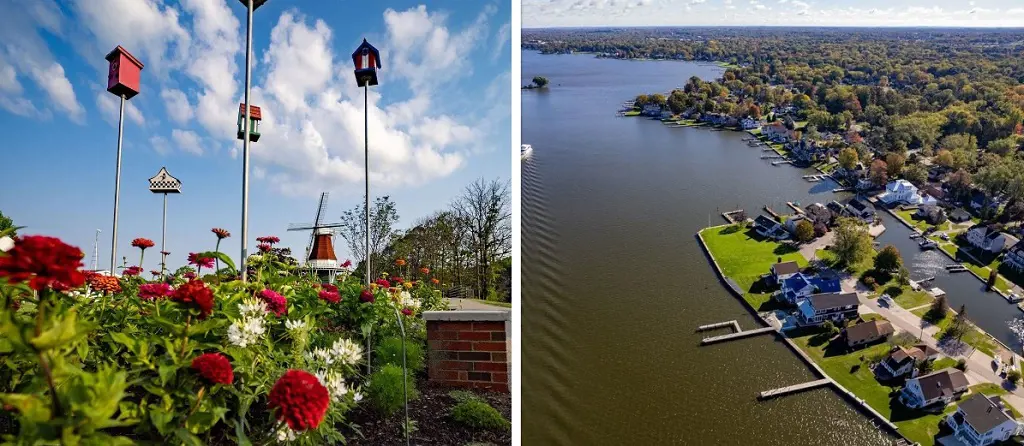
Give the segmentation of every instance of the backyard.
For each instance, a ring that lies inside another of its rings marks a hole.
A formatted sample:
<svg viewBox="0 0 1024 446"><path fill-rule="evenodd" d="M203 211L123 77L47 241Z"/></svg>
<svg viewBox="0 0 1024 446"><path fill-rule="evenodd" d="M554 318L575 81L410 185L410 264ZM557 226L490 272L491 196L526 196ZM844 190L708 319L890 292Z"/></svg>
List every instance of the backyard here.
<svg viewBox="0 0 1024 446"><path fill-rule="evenodd" d="M770 310L771 293L764 286L761 276L769 272L770 267L781 257L783 261L796 261L801 267L807 265L807 260L793 247L773 241L765 240L754 232L738 225L731 225L703 229L700 234L724 274L735 282L744 292L744 298L751 306L759 311Z"/></svg>
<svg viewBox="0 0 1024 446"><path fill-rule="evenodd" d="M962 341L989 356L995 356L997 348L996 343L988 335L981 332L975 327L971 326L963 337ZM936 321L927 319L926 315L930 310L929 306L911 311L912 313L922 318L922 321L937 326L940 330L933 336L937 339L941 339L942 333L946 330L953 319L954 312L950 310L943 319Z"/></svg>

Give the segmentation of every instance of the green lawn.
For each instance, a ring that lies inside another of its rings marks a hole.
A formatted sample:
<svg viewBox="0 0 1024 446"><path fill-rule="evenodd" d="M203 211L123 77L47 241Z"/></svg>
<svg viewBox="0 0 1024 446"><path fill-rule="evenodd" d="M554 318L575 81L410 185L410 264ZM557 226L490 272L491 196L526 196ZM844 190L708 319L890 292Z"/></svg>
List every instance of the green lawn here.
<svg viewBox="0 0 1024 446"><path fill-rule="evenodd" d="M982 333L973 327L963 337L964 342L989 356L994 356L998 345L987 335ZM936 339L940 338L943 332L949 325L952 320L953 313L951 311L947 316L935 324L939 329L935 336ZM923 318L930 308L926 307L912 311L913 314Z"/></svg>
<svg viewBox="0 0 1024 446"><path fill-rule="evenodd" d="M800 266L805 266L807 262L796 249L776 242L762 239L751 230L740 229L735 225L702 229L701 234L710 251L725 275L733 280L746 292L743 298L760 312L769 309L770 293L765 290L761 281L761 275L768 273L771 266L781 257L783 261L796 261Z"/></svg>
<svg viewBox="0 0 1024 446"><path fill-rule="evenodd" d="M951 367L955 367L958 361L955 359L947 357L943 357L936 360L933 364L933 370L940 370Z"/></svg>
<svg viewBox="0 0 1024 446"><path fill-rule="evenodd" d="M924 291L914 291L908 286L902 288L903 292L894 298L894 301L903 308L908 309L914 308L930 304L934 299L931 295Z"/></svg>
<svg viewBox="0 0 1024 446"><path fill-rule="evenodd" d="M936 225L930 225L926 220L916 219L913 217L916 213L916 209L900 210L898 209L894 211L900 218L919 230L924 231ZM936 226L938 226L938 230L945 231L952 229L952 224L948 221Z"/></svg>
<svg viewBox="0 0 1024 446"><path fill-rule="evenodd" d="M831 378L866 402L874 409L895 423L903 434L913 441L926 445L934 445L934 437L939 431L939 422L944 416L907 409L896 400L898 387L885 386L877 381L869 367L872 359L884 357L890 347L887 343L880 344L848 353L835 348L815 337L813 333L792 338L796 344L810 356ZM955 406L950 406L944 413L950 413L955 410Z"/></svg>
<svg viewBox="0 0 1024 446"><path fill-rule="evenodd" d="M972 260L978 258L978 254L973 251L971 247L967 246L965 242L957 242L957 244L951 244L941 246L941 249L954 256L961 263L970 270L987 281L992 270L999 271L1001 266L997 256L988 265L982 265ZM1001 291L1008 292L1011 290L1011 286L1004 274L1000 274L996 281L996 288ZM966 253L972 255L969 257L960 253ZM1014 274L1014 278L1019 277Z"/></svg>
<svg viewBox="0 0 1024 446"><path fill-rule="evenodd" d="M632 110L624 113L624 116L630 117L637 116L638 116L642 113L638 110Z"/></svg>

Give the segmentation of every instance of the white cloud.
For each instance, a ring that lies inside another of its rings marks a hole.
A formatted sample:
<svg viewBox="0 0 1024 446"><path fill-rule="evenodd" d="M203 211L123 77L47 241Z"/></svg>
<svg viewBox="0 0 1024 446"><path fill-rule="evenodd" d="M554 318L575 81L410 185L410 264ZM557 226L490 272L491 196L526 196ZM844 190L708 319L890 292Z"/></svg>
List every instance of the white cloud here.
<svg viewBox="0 0 1024 446"><path fill-rule="evenodd" d="M167 113L171 120L182 124L186 123L192 118L193 114L192 108L186 95L182 91L171 88L169 89L163 89L160 94L166 108Z"/></svg>
<svg viewBox="0 0 1024 446"><path fill-rule="evenodd" d="M105 54L118 45L122 46L145 64L145 69L159 76L166 76L171 70L179 67L187 59L190 36L179 22L180 13L175 7L163 4L158 0L73 0L72 8L77 14L78 21L95 37L93 44L85 50L93 54Z"/></svg>
<svg viewBox="0 0 1024 446"><path fill-rule="evenodd" d="M193 43L190 49L190 59L185 69L186 73L197 82L203 90L197 95L195 117L210 134L220 138L229 138L234 135L237 112L237 92L239 88L238 65L235 58L241 54L244 58L241 26L226 2L209 0L185 0L183 6L191 14Z"/></svg>
<svg viewBox="0 0 1024 446"><path fill-rule="evenodd" d="M690 4L693 5L701 4L706 2L706 0L690 0Z"/></svg>
<svg viewBox="0 0 1024 446"><path fill-rule="evenodd" d="M64 68L59 64L54 62L47 67L33 67L29 73L29 75L34 81L38 85L46 92L51 101L59 108L66 112L71 119L77 123L84 123L84 110L78 102L73 88L71 84L65 76Z"/></svg>
<svg viewBox="0 0 1024 446"><path fill-rule="evenodd" d="M118 125L120 102L119 98L105 91L97 92L96 101L96 105L100 112L103 119L113 125ZM141 111L135 106L131 100L127 100L125 104L125 116L128 120L140 125L144 125L145 120Z"/></svg>
<svg viewBox="0 0 1024 446"><path fill-rule="evenodd" d="M494 52L491 59L492 61L496 60L502 53L506 47L509 42L510 36L510 23L504 23L499 29L497 33L496 39L497 43L495 46Z"/></svg>
<svg viewBox="0 0 1024 446"><path fill-rule="evenodd" d="M149 142L153 149L158 153L162 155L170 154L171 149L167 140L161 136L155 135L150 138Z"/></svg>
<svg viewBox="0 0 1024 446"><path fill-rule="evenodd" d="M178 148L188 153L196 155L202 155L204 151L201 144L201 138L194 132L189 130L173 129L171 135L171 139Z"/></svg>

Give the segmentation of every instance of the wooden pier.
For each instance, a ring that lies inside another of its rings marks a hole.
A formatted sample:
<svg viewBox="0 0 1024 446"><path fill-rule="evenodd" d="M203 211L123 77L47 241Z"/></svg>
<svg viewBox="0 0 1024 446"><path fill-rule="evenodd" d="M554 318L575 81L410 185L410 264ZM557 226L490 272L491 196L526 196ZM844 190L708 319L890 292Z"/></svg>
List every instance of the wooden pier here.
<svg viewBox="0 0 1024 446"><path fill-rule="evenodd" d="M830 385L833 380L826 378L799 384L764 391L759 393L758 398L764 400L799 392L824 386Z"/></svg>
<svg viewBox="0 0 1024 446"><path fill-rule="evenodd" d="M775 327L764 327L756 329L743 331L722 335L705 338L701 341L701 345L705 345L737 339L748 337L771 332L775 332Z"/></svg>
<svg viewBox="0 0 1024 446"><path fill-rule="evenodd" d="M704 325L699 326L697 329L698 332L703 331L721 328L732 327L736 332L742 331L737 321L735 319L730 321L722 322Z"/></svg>
<svg viewBox="0 0 1024 446"><path fill-rule="evenodd" d="M765 205L763 209L777 221L779 221L781 217L781 215L777 213L773 210L767 205Z"/></svg>
<svg viewBox="0 0 1024 446"><path fill-rule="evenodd" d="M733 224L737 222L736 218L733 216L738 214L745 213L741 208L736 210L728 211L721 214L728 223Z"/></svg>
<svg viewBox="0 0 1024 446"><path fill-rule="evenodd" d="M771 159L782 160L786 158L780 155L763 155L759 158L762 159Z"/></svg>
<svg viewBox="0 0 1024 446"><path fill-rule="evenodd" d="M792 202L786 202L786 204L798 214L802 214L801 215L805 213L801 208Z"/></svg>
<svg viewBox="0 0 1024 446"><path fill-rule="evenodd" d="M771 163L773 167L774 166L777 166L785 164L792 164L792 161L790 160L786 160L782 161L775 161Z"/></svg>

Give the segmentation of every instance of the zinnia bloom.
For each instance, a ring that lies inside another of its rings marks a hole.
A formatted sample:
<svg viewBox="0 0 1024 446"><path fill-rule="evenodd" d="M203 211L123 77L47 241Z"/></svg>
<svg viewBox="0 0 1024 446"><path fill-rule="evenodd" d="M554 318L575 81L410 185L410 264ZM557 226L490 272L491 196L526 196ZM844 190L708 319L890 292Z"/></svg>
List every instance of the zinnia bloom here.
<svg viewBox="0 0 1024 446"><path fill-rule="evenodd" d="M212 384L217 384L230 385L233 381L233 371L229 360L223 355L219 353L209 353L198 356L191 362L191 368L195 370L204 378Z"/></svg>
<svg viewBox="0 0 1024 446"><path fill-rule="evenodd" d="M270 289L265 289L257 294L268 306L268 311L272 312L278 317L287 312L287 299L282 295Z"/></svg>
<svg viewBox="0 0 1024 446"><path fill-rule="evenodd" d="M375 280L375 283L379 286L384 288L388 288L391 286L390 282L386 279L382 278Z"/></svg>
<svg viewBox="0 0 1024 446"><path fill-rule="evenodd" d="M413 315L413 311L410 308L406 307L401 310L401 313L407 316L411 316Z"/></svg>
<svg viewBox="0 0 1024 446"><path fill-rule="evenodd" d="M289 370L275 383L268 396L270 409L275 412L278 421L285 421L292 430L301 431L317 428L323 419L329 406L330 400L329 392L313 374L299 370Z"/></svg>
<svg viewBox="0 0 1024 446"><path fill-rule="evenodd" d="M410 289L414 286L414 282L407 282L403 284L406 289Z"/></svg>
<svg viewBox="0 0 1024 446"><path fill-rule="evenodd" d="M218 239L222 239L230 237L230 233L226 230L222 228L214 228L210 230L216 235Z"/></svg>
<svg viewBox="0 0 1024 446"><path fill-rule="evenodd" d="M360 296L360 300L365 303L371 303L375 302L375 298L374 294L371 290L365 289L361 292Z"/></svg>
<svg viewBox="0 0 1024 446"><path fill-rule="evenodd" d="M121 288L118 277L101 275L97 274L90 277L89 282L89 286L94 290L103 293L110 293L112 294L121 292Z"/></svg>
<svg viewBox="0 0 1024 446"><path fill-rule="evenodd" d="M190 271L186 271L183 275L183 277L189 280L195 279L197 276L195 272Z"/></svg>
<svg viewBox="0 0 1024 446"><path fill-rule="evenodd" d="M131 246L139 248L143 250L152 247L156 245L152 240L140 237L135 239L131 242Z"/></svg>
<svg viewBox="0 0 1024 446"><path fill-rule="evenodd" d="M351 260L347 260L340 266L343 268L347 268L351 266L352 264Z"/></svg>
<svg viewBox="0 0 1024 446"><path fill-rule="evenodd" d="M325 290L333 292L338 292L338 288L335 284L325 283L320 286Z"/></svg>
<svg viewBox="0 0 1024 446"><path fill-rule="evenodd" d="M139 266L131 266L126 268L125 268L123 272L123 275L132 276L138 276L143 270L143 268Z"/></svg>
<svg viewBox="0 0 1024 446"><path fill-rule="evenodd" d="M153 276L157 276L161 275L161 272L156 270L151 270L150 272Z"/></svg>
<svg viewBox="0 0 1024 446"><path fill-rule="evenodd" d="M192 306L200 310L199 318L204 319L213 312L214 301L214 297L212 292L202 280L192 280L180 286L171 296L172 300L186 306Z"/></svg>
<svg viewBox="0 0 1024 446"><path fill-rule="evenodd" d="M431 278L431 283L435 285L439 284L439 279L435 278Z"/></svg>
<svg viewBox="0 0 1024 446"><path fill-rule="evenodd" d="M167 297L173 294L173 289L167 283L148 283L140 286L138 294L141 299L146 300L153 300Z"/></svg>
<svg viewBox="0 0 1024 446"><path fill-rule="evenodd" d="M262 243L258 244L258 250L264 253L270 252L272 248L272 245L267 243Z"/></svg>
<svg viewBox="0 0 1024 446"><path fill-rule="evenodd" d="M426 267L423 267L419 269L422 274L429 274L430 270L430 269Z"/></svg>
<svg viewBox="0 0 1024 446"><path fill-rule="evenodd" d="M168 251L161 251L160 253L165 256L169 255L172 253Z"/></svg>
<svg viewBox="0 0 1024 446"><path fill-rule="evenodd" d="M332 303L338 303L340 300L340 296L338 292L334 291L323 290L318 293L318 297L322 300Z"/></svg>
<svg viewBox="0 0 1024 446"><path fill-rule="evenodd" d="M212 268L214 265L214 259L207 257L200 256L200 253L190 253L188 256L188 262L193 265L199 268Z"/></svg>
<svg viewBox="0 0 1024 446"><path fill-rule="evenodd" d="M392 278L392 281L397 284L401 284L403 281L404 280L400 277L396 277Z"/></svg>
<svg viewBox="0 0 1024 446"><path fill-rule="evenodd" d="M280 242L279 238L275 236L266 236L262 237L258 237L256 242L272 245Z"/></svg>
<svg viewBox="0 0 1024 446"><path fill-rule="evenodd" d="M32 289L37 291L49 288L60 291L78 287L85 283L85 275L79 270L83 265L81 261L85 254L76 247L65 244L58 238L42 236L25 236L15 238L15 246L7 252L7 255L0 257L0 277L5 277L9 284L15 284L27 281Z"/></svg>
<svg viewBox="0 0 1024 446"><path fill-rule="evenodd" d="M403 259L396 259L395 264L398 266L404 266L406 263L407 262Z"/></svg>

